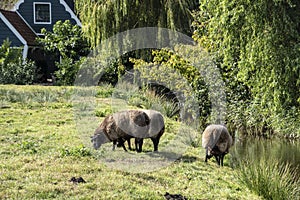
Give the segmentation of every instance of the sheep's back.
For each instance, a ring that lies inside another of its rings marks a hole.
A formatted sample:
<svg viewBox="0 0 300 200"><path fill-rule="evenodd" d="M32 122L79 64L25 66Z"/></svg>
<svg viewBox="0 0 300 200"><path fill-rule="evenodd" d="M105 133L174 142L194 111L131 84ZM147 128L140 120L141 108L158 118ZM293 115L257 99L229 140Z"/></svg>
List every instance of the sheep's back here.
<svg viewBox="0 0 300 200"><path fill-rule="evenodd" d="M218 151L221 152L228 152L228 150L232 144L232 138L228 131L226 127L222 125L209 125L204 131L202 137L202 147L208 149L213 149L214 147L218 147Z"/></svg>
<svg viewBox="0 0 300 200"><path fill-rule="evenodd" d="M208 148L212 149L217 143L220 137L221 133L221 127L218 125L209 125L204 131L202 135L202 147L204 148Z"/></svg>
<svg viewBox="0 0 300 200"><path fill-rule="evenodd" d="M153 110L143 110L149 117L150 121L149 125L149 129L147 133L144 138L157 136L158 135L162 135L164 131L165 124L164 123L164 119L161 113L157 111Z"/></svg>
<svg viewBox="0 0 300 200"><path fill-rule="evenodd" d="M114 121L115 121L118 131L116 131L123 135L121 136L128 135L135 137L140 137L148 132L149 127L148 125L150 120L146 114L142 111L138 110L127 110L125 111L121 111L113 114Z"/></svg>

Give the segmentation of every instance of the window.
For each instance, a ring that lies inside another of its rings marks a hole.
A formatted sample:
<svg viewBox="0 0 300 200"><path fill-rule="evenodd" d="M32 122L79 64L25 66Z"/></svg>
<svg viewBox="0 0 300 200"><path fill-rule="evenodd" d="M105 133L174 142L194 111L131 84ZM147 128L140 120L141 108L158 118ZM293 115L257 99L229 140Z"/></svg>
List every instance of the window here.
<svg viewBox="0 0 300 200"><path fill-rule="evenodd" d="M46 3L34 2L34 23L37 24L51 24L51 5L50 3Z"/></svg>

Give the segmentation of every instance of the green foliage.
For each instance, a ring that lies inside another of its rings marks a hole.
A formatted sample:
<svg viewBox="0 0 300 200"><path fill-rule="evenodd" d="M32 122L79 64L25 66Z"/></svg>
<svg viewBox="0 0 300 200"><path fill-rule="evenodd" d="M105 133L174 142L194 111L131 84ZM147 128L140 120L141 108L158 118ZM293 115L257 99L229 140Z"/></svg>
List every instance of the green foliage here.
<svg viewBox="0 0 300 200"><path fill-rule="evenodd" d="M189 112L196 108L199 113L201 120L206 120L210 112L210 100L208 94L208 87L201 75L200 70L184 59L180 55L180 47L173 52L167 49L157 50L153 51L153 62L146 62L142 60L132 59L131 60L134 64L134 69L138 70L140 75L142 79L146 83L150 83L153 81L166 87L172 91L178 94L182 92L186 99L180 99L186 104L184 109ZM197 105L191 105L195 103L196 101ZM177 96L178 99L183 97Z"/></svg>
<svg viewBox="0 0 300 200"><path fill-rule="evenodd" d="M210 101L208 95L208 89L207 82L206 84L203 77L201 74L200 69L194 66L186 60L179 56L180 49L179 49L175 52L169 51L165 49L161 49L163 50L159 50L153 51L154 58L153 59L155 65L164 65L170 68L171 69L175 69L188 83L192 88L193 90L191 95L195 96L199 105L199 110L201 118L202 117L206 117L209 115L210 109Z"/></svg>
<svg viewBox="0 0 300 200"><path fill-rule="evenodd" d="M71 85L75 82L76 75L82 62L81 57L83 56L87 56L89 52L89 47L87 42L85 38L83 37L82 32L80 27L76 25L72 25L70 21L68 20L61 22L63 21L58 21L54 24L53 28L53 32L49 32L44 27L40 32L46 36L43 38L39 38L38 40L43 46L46 51L52 54L59 54L61 57L61 61L56 63L58 70L55 74L59 80L58 83L61 85Z"/></svg>
<svg viewBox="0 0 300 200"><path fill-rule="evenodd" d="M76 0L76 7L83 25L83 32L88 39L92 47L96 47L104 40L117 33L131 29L143 27L161 27L168 28L182 32L191 34L191 30L190 26L192 18L190 10L194 9L198 1L192 0L180 0L172 1L150 0L145 1L119 0L115 1L109 0Z"/></svg>
<svg viewBox="0 0 300 200"><path fill-rule="evenodd" d="M109 106L109 108L102 109L104 108L95 111L95 115L98 117L105 117L109 115L110 114L112 114L112 110Z"/></svg>
<svg viewBox="0 0 300 200"><path fill-rule="evenodd" d="M41 31L41 33L45 35L44 38L39 38L39 40L38 40L43 46L45 50L51 53L54 53L59 52L60 55L65 58L66 57L71 58L75 60L77 60L82 56L86 56L89 52L89 47L88 47L86 39L82 36L82 32L80 27L77 25L72 25L70 21L68 20L67 20L63 22L62 21L58 21L54 24L53 28L53 32L49 32L44 27Z"/></svg>
<svg viewBox="0 0 300 200"><path fill-rule="evenodd" d="M277 161L266 157L265 159L260 159L259 161L249 162L246 161L240 165L239 174L238 176L243 184L245 184L250 190L255 192L266 199L281 200L288 199L295 200L299 198L300 192L299 183L300 185L300 180L297 176L297 170L292 168L290 164L281 164Z"/></svg>
<svg viewBox="0 0 300 200"><path fill-rule="evenodd" d="M79 59L81 60L75 61L71 58L67 57L63 57L60 62L56 62L56 67L57 65L58 69L55 73L55 74L58 79L57 85L73 85L74 82L77 74L80 68L82 63L84 62L84 58Z"/></svg>
<svg viewBox="0 0 300 200"><path fill-rule="evenodd" d="M92 154L91 150L83 145L79 145L79 146L68 148L66 147L62 149L61 150L60 156L63 157L68 156L81 157L92 156Z"/></svg>
<svg viewBox="0 0 300 200"><path fill-rule="evenodd" d="M97 48L105 43L104 47L110 50L116 50L121 52L125 49L135 44L131 41L138 39L135 37L127 36L123 41L119 38L108 44L107 39L119 33L125 35L124 31L145 27L158 27L167 28L181 32L190 35L192 34L191 23L192 19L191 10L195 9L198 2L197 0L175 0L170 1L154 0L141 1L123 0L77 0L75 4L81 20L84 34L92 48ZM104 82L112 84L116 84L120 75L123 75L125 70L129 70L132 69L132 65L128 60L129 57L140 58L147 60L151 60L151 50L147 49L140 49L125 54L116 60L106 63L103 67L105 71L101 78L100 82ZM170 40L166 36L162 38L158 33L159 41L158 39L157 44ZM138 44L147 43L147 38L140 38ZM104 56L101 60L105 60L108 58ZM113 54L108 57L116 56Z"/></svg>
<svg viewBox="0 0 300 200"><path fill-rule="evenodd" d="M37 141L27 140L26 141L22 141L19 145L20 148L23 153L34 154L36 154L38 152L39 144L38 145Z"/></svg>
<svg viewBox="0 0 300 200"><path fill-rule="evenodd" d="M4 40L2 45L0 48L0 83L3 84L32 84L36 77L35 77L37 70L36 66L35 66L34 62L28 60L24 60L22 56L22 49L20 48L11 48L10 46L11 42L7 39L8 40Z"/></svg>
<svg viewBox="0 0 300 200"><path fill-rule="evenodd" d="M232 1L222 0L223 1L215 0L211 1L202 1L200 7L199 11L194 13L195 19L194 23L195 31L193 37L197 41L211 52L217 55L216 59L222 72L222 76L226 81L229 103L233 103L237 106L244 106L237 101L245 101L250 100L248 104L255 104L248 107L256 107L256 112L260 113L260 117L255 120L259 121L261 116L265 119L264 123L271 128L280 130L279 125L273 123L278 114L283 115L287 115L292 107L299 111L299 75L299 59L300 54L299 47L300 36L299 32L300 12L300 5L299 1L286 1L282 0L260 1L255 2L239 0ZM251 110L249 113L254 114Z"/></svg>
<svg viewBox="0 0 300 200"><path fill-rule="evenodd" d="M11 10L18 1L19 0L2 0L0 3L0 8L6 10Z"/></svg>
<svg viewBox="0 0 300 200"><path fill-rule="evenodd" d="M112 96L114 89L112 85L101 85L98 89L97 87L97 92L96 97L101 98L107 98Z"/></svg>

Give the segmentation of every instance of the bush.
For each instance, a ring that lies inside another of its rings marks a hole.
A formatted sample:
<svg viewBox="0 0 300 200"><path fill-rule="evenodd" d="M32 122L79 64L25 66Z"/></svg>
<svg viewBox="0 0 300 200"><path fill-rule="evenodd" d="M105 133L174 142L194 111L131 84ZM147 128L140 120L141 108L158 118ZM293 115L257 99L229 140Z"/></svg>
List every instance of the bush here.
<svg viewBox="0 0 300 200"><path fill-rule="evenodd" d="M61 62L56 62L56 66L58 67L58 71L54 73L57 76L59 85L73 85L76 75L83 60L81 58L89 54L89 47L87 42L85 38L83 37L82 32L80 27L76 25L72 25L70 21L68 20L61 22L63 21L58 21L54 24L53 28L53 32L49 32L44 28L40 31L46 36L43 38L38 38L38 42L42 45L45 51L50 54L58 54L62 57Z"/></svg>
<svg viewBox="0 0 300 200"><path fill-rule="evenodd" d="M101 98L107 98L112 96L114 89L112 85L101 85L98 89L97 87L97 92L96 97Z"/></svg>
<svg viewBox="0 0 300 200"><path fill-rule="evenodd" d="M35 79L35 75L37 71L37 67L35 66L34 62L28 60L24 60L22 57L22 49L20 48L11 48L10 45L12 43L7 40L5 40L2 45L0 49L0 84L31 84L33 83Z"/></svg>
<svg viewBox="0 0 300 200"><path fill-rule="evenodd" d="M79 60L80 61L75 61L71 58L66 57L62 59L61 58L61 62L56 62L56 66L58 67L58 71L55 72L55 74L58 79L57 84L60 85L73 85L74 82L77 74L78 72L83 59Z"/></svg>

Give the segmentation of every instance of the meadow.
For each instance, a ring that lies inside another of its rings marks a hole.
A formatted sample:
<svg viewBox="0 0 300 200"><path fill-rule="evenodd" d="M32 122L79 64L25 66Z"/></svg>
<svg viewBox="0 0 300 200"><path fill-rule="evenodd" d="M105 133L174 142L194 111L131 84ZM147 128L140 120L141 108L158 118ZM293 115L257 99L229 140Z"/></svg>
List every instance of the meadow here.
<svg viewBox="0 0 300 200"><path fill-rule="evenodd" d="M163 199L166 192L173 194L180 194L190 199L263 199L248 189L248 187L239 179L240 173L230 165L231 155L226 155L223 167L219 167L212 158L208 163L203 162L205 153L200 144L199 133L192 144L182 154L167 165L154 170L146 171L130 171L112 167L99 158L105 149L108 156L120 155L146 156L152 147L148 140L144 146L144 151L140 154L133 152L124 152L122 148L118 148L114 151L111 150L111 144L106 145L103 150L97 151L91 148L91 144L79 133L73 99L74 87L21 86L6 85L0 87L0 199ZM94 124L100 123L104 116L112 112L109 95L111 95L110 89L98 87L96 95L97 109L93 112L97 121L84 123L89 130L86 135L86 139L94 133L89 131L94 129ZM179 126L179 122L165 117L166 123L166 131L161 140L160 147L168 146L168 140L174 138ZM75 183L69 180L73 177L82 177L86 183Z"/></svg>

